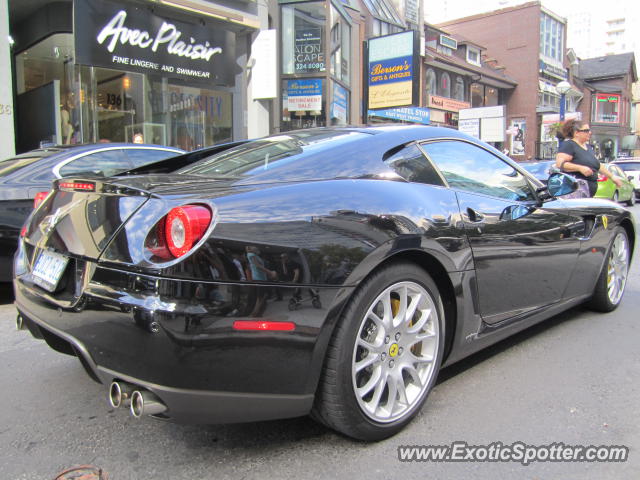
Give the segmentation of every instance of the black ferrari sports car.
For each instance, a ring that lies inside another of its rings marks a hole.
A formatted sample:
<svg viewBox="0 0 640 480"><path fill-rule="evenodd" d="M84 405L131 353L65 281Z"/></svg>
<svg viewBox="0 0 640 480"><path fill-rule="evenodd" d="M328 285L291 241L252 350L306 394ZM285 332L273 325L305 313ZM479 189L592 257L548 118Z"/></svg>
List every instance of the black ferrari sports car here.
<svg viewBox="0 0 640 480"><path fill-rule="evenodd" d="M573 178L554 173L546 186L490 146L454 130L419 125L308 129L200 150L108 178L84 175L59 179L24 227L14 265L17 323L58 351L76 356L93 379L105 385L112 407L127 406L135 417L149 415L184 422L215 423L244 422L309 415L346 435L365 440L383 439L401 430L423 406L441 368L508 336L584 301L603 313L615 309L622 299L636 235L631 213L608 200L559 198L576 189Z"/></svg>

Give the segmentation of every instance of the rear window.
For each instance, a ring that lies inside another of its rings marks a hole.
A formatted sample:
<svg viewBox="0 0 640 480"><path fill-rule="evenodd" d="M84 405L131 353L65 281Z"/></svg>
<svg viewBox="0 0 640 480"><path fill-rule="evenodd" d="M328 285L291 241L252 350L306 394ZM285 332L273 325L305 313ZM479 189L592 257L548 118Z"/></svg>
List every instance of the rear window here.
<svg viewBox="0 0 640 480"><path fill-rule="evenodd" d="M310 131L278 135L245 143L205 158L178 171L177 173L221 177L228 177L249 176L261 173L296 160L303 153L310 153L316 148L322 148L329 144L334 145L357 136L366 135L362 133L342 130L338 131Z"/></svg>
<svg viewBox="0 0 640 480"><path fill-rule="evenodd" d="M7 176L28 166L31 165L39 160L57 152L51 151L53 152L43 152L43 154L28 156L23 156L11 158L0 162L0 178Z"/></svg>
<svg viewBox="0 0 640 480"><path fill-rule="evenodd" d="M629 162L627 163L616 163L615 165L621 168L622 170L627 171L639 171L640 169L640 162Z"/></svg>

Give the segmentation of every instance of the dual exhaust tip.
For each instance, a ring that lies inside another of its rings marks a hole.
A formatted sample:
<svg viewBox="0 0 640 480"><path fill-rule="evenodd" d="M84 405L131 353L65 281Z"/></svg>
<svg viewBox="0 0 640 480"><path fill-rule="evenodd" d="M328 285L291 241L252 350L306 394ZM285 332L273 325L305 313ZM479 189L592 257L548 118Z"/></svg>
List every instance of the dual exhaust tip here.
<svg viewBox="0 0 640 480"><path fill-rule="evenodd" d="M167 407L155 394L136 385L120 381L115 381L111 383L109 391L109 399L110 405L114 408L129 407L131 415L137 418L148 415L157 415L166 411Z"/></svg>

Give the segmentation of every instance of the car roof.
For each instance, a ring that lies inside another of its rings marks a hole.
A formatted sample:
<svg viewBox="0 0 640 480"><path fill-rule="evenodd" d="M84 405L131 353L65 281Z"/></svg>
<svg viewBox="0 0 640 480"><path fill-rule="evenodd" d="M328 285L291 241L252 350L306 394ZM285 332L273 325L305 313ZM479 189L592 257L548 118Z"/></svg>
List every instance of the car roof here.
<svg viewBox="0 0 640 480"><path fill-rule="evenodd" d="M214 147L196 152L198 159L177 170L176 174L197 175L237 175L237 184L251 184L345 178L364 178L376 175L387 169L384 160L406 145L416 142L435 140L460 140L475 144L489 151L516 169L520 168L517 163L507 157L493 147L475 138L453 129L441 127L418 125L392 125L384 124L372 126L323 127L283 132L234 145L224 150ZM263 152L262 148L270 148L264 144L281 141L292 143L291 152L283 157L288 160L269 168L261 168ZM215 170L216 166L222 166L217 161L226 162L232 167L234 162L228 160L234 156L234 150L240 155L247 155L247 163L239 168ZM179 165L181 157L175 159Z"/></svg>

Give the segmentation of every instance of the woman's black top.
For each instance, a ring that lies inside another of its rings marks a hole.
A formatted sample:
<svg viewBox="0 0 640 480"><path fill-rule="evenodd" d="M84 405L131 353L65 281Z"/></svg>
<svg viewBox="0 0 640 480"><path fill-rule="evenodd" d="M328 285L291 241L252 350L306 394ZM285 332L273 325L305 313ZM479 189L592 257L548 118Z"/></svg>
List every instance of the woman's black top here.
<svg viewBox="0 0 640 480"><path fill-rule="evenodd" d="M597 187L598 172L600 168L600 163L590 148L584 149L578 143L573 140L565 140L562 144L558 151L571 156L573 158L569 161L575 164L591 168L593 172L591 176L587 177L578 172L570 172L570 174L587 181L592 196L596 193Z"/></svg>

